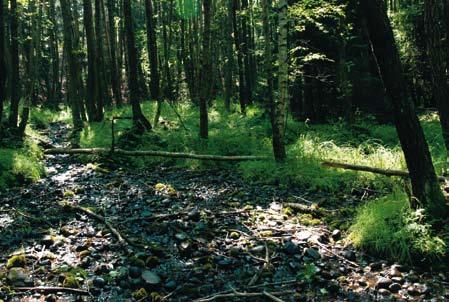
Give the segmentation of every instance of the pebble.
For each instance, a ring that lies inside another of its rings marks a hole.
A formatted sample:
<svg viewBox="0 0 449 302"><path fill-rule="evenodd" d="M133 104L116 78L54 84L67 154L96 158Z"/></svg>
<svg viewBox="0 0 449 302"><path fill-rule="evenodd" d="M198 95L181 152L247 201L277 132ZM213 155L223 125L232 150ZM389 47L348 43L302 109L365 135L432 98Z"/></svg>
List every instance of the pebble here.
<svg viewBox="0 0 449 302"><path fill-rule="evenodd" d="M321 258L321 256L318 250L314 248L306 248L304 251L304 256L317 260Z"/></svg>
<svg viewBox="0 0 449 302"><path fill-rule="evenodd" d="M131 266L128 271L129 276L132 278L138 278L140 277L142 273L142 269L138 267L134 266Z"/></svg>
<svg viewBox="0 0 449 302"><path fill-rule="evenodd" d="M105 279L104 279L100 277L97 277L93 279L93 284L95 287L102 288L106 285L106 283Z"/></svg>
<svg viewBox="0 0 449 302"><path fill-rule="evenodd" d="M381 277L377 280L376 285L376 289L386 289L394 282L389 278L385 277Z"/></svg>

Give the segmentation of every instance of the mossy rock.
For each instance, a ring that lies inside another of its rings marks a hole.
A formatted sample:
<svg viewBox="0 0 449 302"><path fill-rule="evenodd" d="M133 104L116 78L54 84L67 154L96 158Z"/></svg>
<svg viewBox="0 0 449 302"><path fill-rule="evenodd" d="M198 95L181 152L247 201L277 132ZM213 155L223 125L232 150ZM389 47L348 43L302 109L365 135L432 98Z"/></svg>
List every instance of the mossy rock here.
<svg viewBox="0 0 449 302"><path fill-rule="evenodd" d="M75 192L71 190L66 190L65 192L64 190L63 196L66 198L74 197L75 196Z"/></svg>
<svg viewBox="0 0 449 302"><path fill-rule="evenodd" d="M237 232L234 231L230 233L230 238L233 239L238 239L240 238L240 234Z"/></svg>
<svg viewBox="0 0 449 302"><path fill-rule="evenodd" d="M146 288L141 288L137 290L132 293L132 297L136 300L140 300L143 299L148 296L148 294L146 290L144 289Z"/></svg>
<svg viewBox="0 0 449 302"><path fill-rule="evenodd" d="M9 269L15 267L25 267L27 261L25 255L21 254L22 255L15 255L8 259L6 266Z"/></svg>

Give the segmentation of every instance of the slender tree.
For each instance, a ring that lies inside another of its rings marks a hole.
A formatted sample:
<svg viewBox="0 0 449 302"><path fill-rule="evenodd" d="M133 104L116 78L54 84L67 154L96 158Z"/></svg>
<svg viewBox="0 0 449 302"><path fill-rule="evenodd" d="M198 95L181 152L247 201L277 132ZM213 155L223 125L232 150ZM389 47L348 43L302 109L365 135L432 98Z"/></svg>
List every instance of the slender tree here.
<svg viewBox="0 0 449 302"><path fill-rule="evenodd" d="M285 126L286 110L288 99L288 40L287 42L288 34L288 17L287 13L288 9L288 5L286 0L281 0L279 3L279 33L278 48L279 88L279 92L274 104L273 125L273 148L275 159L279 162L283 162L286 158L286 154L284 138Z"/></svg>
<svg viewBox="0 0 449 302"><path fill-rule="evenodd" d="M52 64L51 69L51 89L48 97L50 101L50 107L56 108L58 105L60 100L59 99L61 95L61 83L59 79L60 60L58 34L58 26L56 18L56 7L55 0L50 0L48 7L48 13L51 24L49 31L49 34Z"/></svg>
<svg viewBox="0 0 449 302"><path fill-rule="evenodd" d="M125 25L126 37L127 42L126 44L127 48L128 70L128 80L129 96L132 107L134 125L138 130L143 131L152 129L151 123L147 120L142 111L140 106L139 97L138 77L137 54L137 50L135 44L135 36L133 23L132 14L131 0L123 0L124 21Z"/></svg>
<svg viewBox="0 0 449 302"><path fill-rule="evenodd" d="M9 126L13 128L17 127L19 111L19 104L21 95L21 91L19 71L19 31L19 22L18 13L17 0L10 0L10 25L11 47L10 54L11 52L11 82L10 86L11 90L11 97L9 119Z"/></svg>
<svg viewBox="0 0 449 302"><path fill-rule="evenodd" d="M122 102L122 97L120 83L119 68L117 56L118 51L117 50L116 33L115 16L116 4L115 0L107 0L109 27L109 39L111 59L111 82L112 86L113 96L117 105L120 105Z"/></svg>
<svg viewBox="0 0 449 302"><path fill-rule="evenodd" d="M5 22L4 24L5 16L5 6L3 0L0 0L0 130L2 126L3 109L4 105L4 100L6 96L5 85L6 81L6 77L5 54ZM1 129L0 132L1 135Z"/></svg>
<svg viewBox="0 0 449 302"><path fill-rule="evenodd" d="M438 182L427 143L413 104L410 99L399 55L390 22L387 15L384 0L362 0L360 4L367 22L367 27L373 52L377 60L380 75L392 104L396 129L398 134L410 175L413 193L415 199L411 206L425 208L430 216L434 218L445 218L448 212L442 192Z"/></svg>
<svg viewBox="0 0 449 302"><path fill-rule="evenodd" d="M73 20L71 11L71 7L68 0L60 0L62 16L64 27L64 47L67 55L68 71L69 91L68 91L72 113L73 124L75 133L79 132L83 126L81 109L80 108L81 101L79 81L80 77L79 70L78 53L77 55L78 48L74 34L74 27L72 21Z"/></svg>
<svg viewBox="0 0 449 302"><path fill-rule="evenodd" d="M100 99L100 88L98 82L99 78L98 73L97 56L97 52L95 39L95 35L93 23L93 18L92 5L90 0L83 0L83 21L86 34L87 50L88 68L87 83L87 87L86 104L88 116L90 121L101 121L101 116L97 112L96 100Z"/></svg>
<svg viewBox="0 0 449 302"><path fill-rule="evenodd" d="M445 29L442 25L444 24L443 5L443 1L439 0L424 0L425 14L425 29L428 55L430 59L430 67L432 82L432 92L437 104L440 118L440 122L443 134L444 141L446 146L446 150L449 150L449 84L448 84L446 71L448 66L447 61L448 56L447 53L448 50L445 44Z"/></svg>
<svg viewBox="0 0 449 302"><path fill-rule="evenodd" d="M154 122L155 128L159 122L159 118L161 111L160 81L159 75L158 62L158 48L157 44L154 13L153 2L152 0L146 0L145 4L146 12L146 23L147 45L147 49L149 58L150 70L150 89L151 99L158 101Z"/></svg>
<svg viewBox="0 0 449 302"><path fill-rule="evenodd" d="M210 99L211 89L211 82L208 78L211 72L212 67L211 64L211 49L210 45L211 33L211 21L212 17L211 6L211 0L203 0L203 28L202 51L202 62L201 81L202 87L200 95L200 137L204 139L208 139L208 103Z"/></svg>

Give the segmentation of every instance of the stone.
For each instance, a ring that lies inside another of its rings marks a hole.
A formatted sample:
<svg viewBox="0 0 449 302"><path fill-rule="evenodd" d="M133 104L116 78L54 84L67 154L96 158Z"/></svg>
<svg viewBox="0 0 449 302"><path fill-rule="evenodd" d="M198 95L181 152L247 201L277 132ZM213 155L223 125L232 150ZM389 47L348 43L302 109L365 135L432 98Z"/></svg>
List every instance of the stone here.
<svg viewBox="0 0 449 302"><path fill-rule="evenodd" d="M335 229L332 233L331 235L334 240L339 240L341 237L341 231L337 229Z"/></svg>
<svg viewBox="0 0 449 302"><path fill-rule="evenodd" d="M378 293L383 296L387 296L391 295L391 293L388 289L382 288L378 290Z"/></svg>
<svg viewBox="0 0 449 302"><path fill-rule="evenodd" d="M177 286L177 282L174 280L168 280L164 285L165 288L169 290L174 290Z"/></svg>
<svg viewBox="0 0 449 302"><path fill-rule="evenodd" d="M146 270L142 272L142 278L145 282L146 284L151 285L157 285L161 283L161 278L155 273L151 271L147 270Z"/></svg>
<svg viewBox="0 0 449 302"><path fill-rule="evenodd" d="M381 262L374 262L375 263L371 263L369 266L372 272L373 271L380 271L378 270L382 269L382 267L383 263Z"/></svg>
<svg viewBox="0 0 449 302"><path fill-rule="evenodd" d="M287 242L284 246L284 250L286 254L291 255L299 254L300 253L300 249L298 245L297 245L292 242Z"/></svg>
<svg viewBox="0 0 449 302"><path fill-rule="evenodd" d="M354 251L350 250L347 250L342 253L342 256L346 258L347 260L354 261L356 260L356 253Z"/></svg>
<svg viewBox="0 0 449 302"><path fill-rule="evenodd" d="M389 275L391 277L402 277L402 273L400 271L397 267L398 266L392 266L390 270Z"/></svg>
<svg viewBox="0 0 449 302"><path fill-rule="evenodd" d="M296 238L300 241L306 241L310 238L312 237L312 233L310 231L304 230L305 231L301 231L296 234Z"/></svg>
<svg viewBox="0 0 449 302"><path fill-rule="evenodd" d="M138 278L140 277L142 273L142 269L138 267L134 266L131 266L128 271L128 275L132 278Z"/></svg>
<svg viewBox="0 0 449 302"><path fill-rule="evenodd" d="M32 280L28 271L23 268L15 267L14 267L9 270L7 277L8 282L12 285L16 287L33 286L34 282Z"/></svg>
<svg viewBox="0 0 449 302"><path fill-rule="evenodd" d="M425 295L426 294L429 292L429 289L425 284L415 283L414 284L408 287L407 290L408 293L413 296Z"/></svg>
<svg viewBox="0 0 449 302"><path fill-rule="evenodd" d="M394 282L389 278L385 277L381 277L377 280L376 285L376 289L385 289L389 288L389 286Z"/></svg>
<svg viewBox="0 0 449 302"><path fill-rule="evenodd" d="M401 284L397 283L393 283L389 286L389 290L394 293L400 292L398 291L401 290L402 287Z"/></svg>
<svg viewBox="0 0 449 302"><path fill-rule="evenodd" d="M105 279L104 279L100 277L97 277L93 279L93 284L95 287L102 288L106 285L106 283Z"/></svg>
<svg viewBox="0 0 449 302"><path fill-rule="evenodd" d="M321 258L321 256L318 250L313 248L306 248L304 251L304 256L317 260Z"/></svg>

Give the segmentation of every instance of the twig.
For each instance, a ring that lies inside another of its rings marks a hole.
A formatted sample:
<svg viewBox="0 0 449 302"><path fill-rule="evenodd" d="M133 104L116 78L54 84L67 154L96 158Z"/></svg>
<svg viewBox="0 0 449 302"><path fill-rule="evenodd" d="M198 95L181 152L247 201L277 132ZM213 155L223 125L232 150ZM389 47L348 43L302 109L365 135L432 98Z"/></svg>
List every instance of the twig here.
<svg viewBox="0 0 449 302"><path fill-rule="evenodd" d="M38 292L52 293L59 292L65 292L74 294L85 295L90 295L89 291L79 289L62 287L51 287L41 286L39 287L16 287L12 288L13 290L27 292L27 291Z"/></svg>
<svg viewBox="0 0 449 302"><path fill-rule="evenodd" d="M279 302L285 302L285 301L269 293L270 292L263 291L263 294L268 297L274 301Z"/></svg>
<svg viewBox="0 0 449 302"><path fill-rule="evenodd" d="M314 242L320 246L323 249L327 252L330 253L335 256L347 263L357 268L361 266L360 265L347 259L344 257L332 251L319 242L315 240Z"/></svg>
<svg viewBox="0 0 449 302"><path fill-rule="evenodd" d="M213 301L218 299L227 298L234 298L238 297L243 298L251 298L265 296L264 292L254 292L246 293L248 292L241 293L243 292L237 292L229 293L229 290L228 293L220 293L206 298L202 298L191 301L194 302L206 302ZM291 291L272 292L271 295L288 295L293 294L296 292L293 290L289 290Z"/></svg>
<svg viewBox="0 0 449 302"><path fill-rule="evenodd" d="M119 244L124 245L127 243L133 246L140 247L142 246L136 243L135 243L128 238L124 236L104 218L104 217L97 214L88 209L77 206L72 205L68 203L63 203L62 206L76 212L80 212L85 214L90 217L93 218L106 225L109 229L117 238L119 242Z"/></svg>

